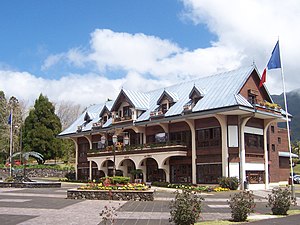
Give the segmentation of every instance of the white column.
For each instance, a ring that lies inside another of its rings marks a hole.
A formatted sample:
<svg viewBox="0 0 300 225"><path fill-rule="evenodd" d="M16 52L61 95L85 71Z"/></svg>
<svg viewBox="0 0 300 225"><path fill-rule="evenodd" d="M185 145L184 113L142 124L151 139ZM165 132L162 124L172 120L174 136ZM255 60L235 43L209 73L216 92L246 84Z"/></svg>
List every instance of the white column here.
<svg viewBox="0 0 300 225"><path fill-rule="evenodd" d="M92 149L92 136L91 135L89 136L83 136L88 140L89 144L89 149Z"/></svg>
<svg viewBox="0 0 300 225"><path fill-rule="evenodd" d="M240 131L240 173L241 189L244 190L244 181L246 181L246 173L245 166L246 162L245 149L245 141L244 132L245 126L248 121L251 117L244 117L246 118L241 118Z"/></svg>
<svg viewBox="0 0 300 225"><path fill-rule="evenodd" d="M78 180L78 147L77 138L69 138L74 142L75 146L75 179Z"/></svg>
<svg viewBox="0 0 300 225"><path fill-rule="evenodd" d="M195 129L194 120L186 120L186 121L189 126L191 130L192 146L192 183L195 184L197 183L196 176L196 134Z"/></svg>
<svg viewBox="0 0 300 225"><path fill-rule="evenodd" d="M264 128L263 132L264 138L264 162L265 178L265 189L269 189L269 166L268 162L269 162L268 156L267 141L267 132L269 125L275 120L271 120L271 119L269 120L265 120L264 123Z"/></svg>
<svg viewBox="0 0 300 225"><path fill-rule="evenodd" d="M89 161L89 180L92 180L92 161Z"/></svg>
<svg viewBox="0 0 300 225"><path fill-rule="evenodd" d="M228 150L227 139L228 135L227 130L227 116L223 115L215 115L215 116L219 122L221 126L221 132L222 138L221 136L222 144L222 176L224 177L228 177Z"/></svg>

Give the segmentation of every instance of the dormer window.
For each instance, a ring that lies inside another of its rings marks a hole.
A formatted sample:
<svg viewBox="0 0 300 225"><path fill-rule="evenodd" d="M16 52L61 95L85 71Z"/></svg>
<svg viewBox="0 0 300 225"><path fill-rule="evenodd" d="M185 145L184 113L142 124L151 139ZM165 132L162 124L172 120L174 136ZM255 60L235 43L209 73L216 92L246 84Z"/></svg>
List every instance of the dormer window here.
<svg viewBox="0 0 300 225"><path fill-rule="evenodd" d="M158 109L155 111L161 112L156 114L159 114L157 115L164 114L175 104L178 99L177 94L173 93L169 91L164 90L161 95L157 102L157 105L159 105Z"/></svg>
<svg viewBox="0 0 300 225"><path fill-rule="evenodd" d="M189 95L189 97L190 101L185 104L183 108L184 108L185 112L186 111L192 110L194 106L198 103L198 101L204 97L204 95L203 91L199 88L198 88L195 86L194 86Z"/></svg>
<svg viewBox="0 0 300 225"><path fill-rule="evenodd" d="M257 104L257 100L258 92L257 90L249 89L248 92L248 101L252 104Z"/></svg>
<svg viewBox="0 0 300 225"><path fill-rule="evenodd" d="M87 123L88 123L93 120L91 118L88 113L87 111L84 117L84 121Z"/></svg>
<svg viewBox="0 0 300 225"><path fill-rule="evenodd" d="M168 105L166 104L162 104L161 106L161 110L164 115L168 110Z"/></svg>
<svg viewBox="0 0 300 225"><path fill-rule="evenodd" d="M132 113L131 115L131 111L130 106L127 106L123 107L123 117L131 117Z"/></svg>
<svg viewBox="0 0 300 225"><path fill-rule="evenodd" d="M103 116L102 120L103 122L104 125L107 121L108 119L108 116Z"/></svg>

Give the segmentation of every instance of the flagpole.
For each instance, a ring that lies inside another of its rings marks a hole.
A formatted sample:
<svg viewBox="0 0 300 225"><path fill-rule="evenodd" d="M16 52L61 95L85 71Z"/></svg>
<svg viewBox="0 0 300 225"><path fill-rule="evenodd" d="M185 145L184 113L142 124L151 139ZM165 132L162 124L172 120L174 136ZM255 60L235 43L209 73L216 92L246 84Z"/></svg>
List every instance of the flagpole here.
<svg viewBox="0 0 300 225"><path fill-rule="evenodd" d="M12 177L12 154L13 138L13 110L11 107L10 116L10 177Z"/></svg>
<svg viewBox="0 0 300 225"><path fill-rule="evenodd" d="M283 65L282 60L281 61L281 70L282 84L283 88L284 104L286 115L286 123L288 138L289 156L290 163L291 181L291 187L292 197L295 198L295 189L293 177L294 177L293 167L292 158L291 146L290 135L290 128L289 123L288 110L286 94L285 79L284 80ZM282 59L281 56L280 55L280 59ZM279 40L278 41L279 43Z"/></svg>

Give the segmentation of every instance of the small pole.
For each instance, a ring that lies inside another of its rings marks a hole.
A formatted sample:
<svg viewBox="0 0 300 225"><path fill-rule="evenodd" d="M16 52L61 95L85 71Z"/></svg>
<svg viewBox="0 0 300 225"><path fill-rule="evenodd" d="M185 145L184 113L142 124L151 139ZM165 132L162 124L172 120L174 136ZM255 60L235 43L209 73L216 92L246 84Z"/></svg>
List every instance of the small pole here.
<svg viewBox="0 0 300 225"><path fill-rule="evenodd" d="M13 139L13 108L11 108L10 112L10 116L9 120L10 124L10 176L11 178L13 174L12 173L12 155Z"/></svg>

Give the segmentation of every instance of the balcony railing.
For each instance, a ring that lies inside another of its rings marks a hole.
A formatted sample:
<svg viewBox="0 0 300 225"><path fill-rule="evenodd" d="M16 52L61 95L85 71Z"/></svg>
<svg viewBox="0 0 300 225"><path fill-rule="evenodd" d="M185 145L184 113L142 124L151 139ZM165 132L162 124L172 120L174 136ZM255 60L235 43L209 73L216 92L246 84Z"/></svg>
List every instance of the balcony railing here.
<svg viewBox="0 0 300 225"><path fill-rule="evenodd" d="M81 126L77 126L77 132L81 132L82 130L82 126L80 125Z"/></svg>
<svg viewBox="0 0 300 225"><path fill-rule="evenodd" d="M164 114L162 111L151 111L150 113L150 117L161 116Z"/></svg>
<svg viewBox="0 0 300 225"><path fill-rule="evenodd" d="M93 149L88 151L88 156L93 156L110 155L112 154L115 149L116 154L134 154L146 152L159 152L176 151L174 150L181 151L187 151L187 146L183 144L169 143L157 143L149 144L133 145L129 145L123 146L122 142L121 144L116 144L115 148L112 146L108 146L104 149L103 150L99 150Z"/></svg>
<svg viewBox="0 0 300 225"><path fill-rule="evenodd" d="M132 116L125 116L121 117L116 117L113 119L113 123L125 122L130 121L132 120Z"/></svg>
<svg viewBox="0 0 300 225"><path fill-rule="evenodd" d="M103 124L101 123L103 122L97 122L92 124L92 129L97 129L101 128Z"/></svg>
<svg viewBox="0 0 300 225"><path fill-rule="evenodd" d="M281 108L278 104L274 103L265 102L261 102L259 103L253 104L254 108L261 111L269 112L277 114L281 114Z"/></svg>

